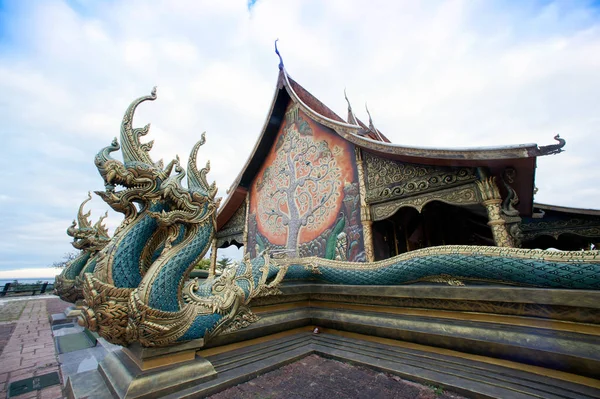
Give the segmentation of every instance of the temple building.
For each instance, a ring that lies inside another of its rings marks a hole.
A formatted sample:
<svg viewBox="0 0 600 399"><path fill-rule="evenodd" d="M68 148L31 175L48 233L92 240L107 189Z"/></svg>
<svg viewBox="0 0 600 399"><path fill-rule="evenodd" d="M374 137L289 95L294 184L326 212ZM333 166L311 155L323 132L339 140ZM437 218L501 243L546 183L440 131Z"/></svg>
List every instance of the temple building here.
<svg viewBox="0 0 600 399"><path fill-rule="evenodd" d="M264 127L248 160L231 187L217 217L218 231L213 243L213 263L216 258L216 249L233 245L244 246L244 253L254 257L266 248L279 256L296 257L312 256L351 261L377 261L416 249L441 245L477 245L568 250L589 249L600 246L600 211L534 204L536 157L561 153L566 141L556 135L556 144L541 146L530 144L496 147L451 149L410 147L394 144L375 127L369 114L368 125L355 117L349 101L346 121L340 117L290 77L280 62L277 87Z"/></svg>
<svg viewBox="0 0 600 399"><path fill-rule="evenodd" d="M68 231L80 253L57 279L60 297L73 302L82 297L78 323L111 343L124 346L106 355L97 368L70 376L65 387L67 397L83 398L99 392L118 398L206 397L314 353L459 392L468 396L498 398L600 398L600 250L589 250L600 246L600 212L534 203L536 157L561 153L566 141L555 135L556 144L541 146L533 144L468 149L418 148L392 144L372 121L360 122L349 103L345 121L288 76L281 61L274 98L260 137L219 210L216 184L207 183L208 168L198 168L198 151L205 141L204 135L192 148L186 169L176 158L165 166L150 159L150 145L139 141L143 128L132 128L135 107L157 98L156 91L132 101L124 114L120 136L93 157L106 189L96 192L110 207L126 216L111 239L100 221L92 227L81 204L77 220ZM216 273L217 248L244 246L245 258ZM212 245L211 269L192 276L197 263ZM304 392L306 373L299 372L292 388ZM120 150L124 162L110 156Z"/></svg>

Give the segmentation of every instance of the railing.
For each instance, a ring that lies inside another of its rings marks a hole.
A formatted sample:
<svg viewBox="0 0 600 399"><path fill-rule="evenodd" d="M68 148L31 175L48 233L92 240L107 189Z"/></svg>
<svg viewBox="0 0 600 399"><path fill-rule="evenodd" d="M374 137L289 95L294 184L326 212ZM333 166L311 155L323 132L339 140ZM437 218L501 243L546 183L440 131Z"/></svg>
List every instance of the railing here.
<svg viewBox="0 0 600 399"><path fill-rule="evenodd" d="M22 284L6 283L2 291L0 291L0 297L4 297L13 294L20 294L30 292L32 296L37 293L42 294L52 291L55 285L47 282L36 284Z"/></svg>

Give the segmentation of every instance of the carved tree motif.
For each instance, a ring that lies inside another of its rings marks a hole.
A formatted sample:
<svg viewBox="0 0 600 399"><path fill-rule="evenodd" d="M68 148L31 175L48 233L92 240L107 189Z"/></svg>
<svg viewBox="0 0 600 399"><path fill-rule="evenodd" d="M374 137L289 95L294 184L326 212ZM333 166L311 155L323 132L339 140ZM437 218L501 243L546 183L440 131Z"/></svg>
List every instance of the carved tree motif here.
<svg viewBox="0 0 600 399"><path fill-rule="evenodd" d="M286 114L287 123L276 145L276 157L256 183L258 194L258 221L274 235L286 238L286 247L291 251L291 255L296 255L300 236L303 229L314 231L325 228L325 224L329 217L338 210L341 191L341 171L327 142L315 140L310 127L299 115L296 109L292 109ZM338 147L334 147L333 151L342 151Z"/></svg>

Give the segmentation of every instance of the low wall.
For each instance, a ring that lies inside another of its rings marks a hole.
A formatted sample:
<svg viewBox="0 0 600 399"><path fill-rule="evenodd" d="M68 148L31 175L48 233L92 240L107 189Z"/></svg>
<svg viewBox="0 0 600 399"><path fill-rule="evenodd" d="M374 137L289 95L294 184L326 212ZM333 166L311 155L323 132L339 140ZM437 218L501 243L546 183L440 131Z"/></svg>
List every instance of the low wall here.
<svg viewBox="0 0 600 399"><path fill-rule="evenodd" d="M434 285L392 286L348 286L310 283L287 283L282 286L282 295L259 298L250 303L252 311L259 316L260 320L241 330L221 335L208 342L206 348L229 344L310 325L378 337L398 340L545 367L600 379L600 291L523 288L502 286L478 286L466 287Z"/></svg>

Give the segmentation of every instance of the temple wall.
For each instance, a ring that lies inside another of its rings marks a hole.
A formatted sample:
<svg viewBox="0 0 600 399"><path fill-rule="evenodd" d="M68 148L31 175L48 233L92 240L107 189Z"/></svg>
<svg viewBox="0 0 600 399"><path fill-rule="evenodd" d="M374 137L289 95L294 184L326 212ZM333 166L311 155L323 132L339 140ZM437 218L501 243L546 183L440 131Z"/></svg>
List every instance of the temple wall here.
<svg viewBox="0 0 600 399"><path fill-rule="evenodd" d="M365 261L365 256L360 211L359 190L354 147L329 129L315 122L291 103L288 108L274 144L250 187L250 208L248 224L248 252L253 257L265 249L286 251L289 256L315 256L353 261Z"/></svg>

